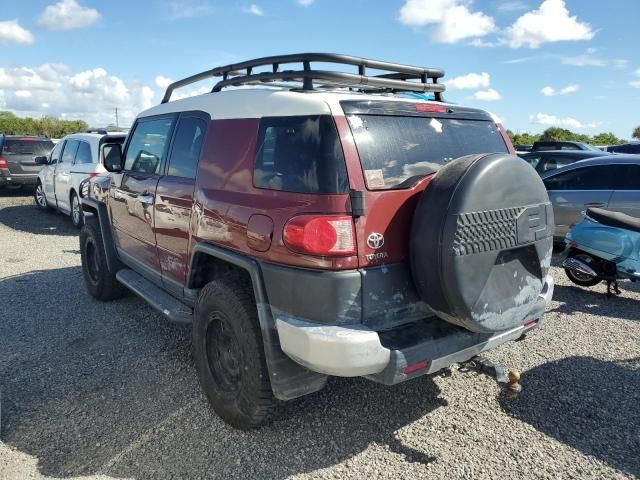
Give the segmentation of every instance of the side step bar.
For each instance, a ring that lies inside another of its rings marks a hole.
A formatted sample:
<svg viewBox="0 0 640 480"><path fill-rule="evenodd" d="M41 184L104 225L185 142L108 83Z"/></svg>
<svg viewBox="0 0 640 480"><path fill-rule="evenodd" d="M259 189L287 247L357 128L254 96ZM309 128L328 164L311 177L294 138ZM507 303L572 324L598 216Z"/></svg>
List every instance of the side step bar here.
<svg viewBox="0 0 640 480"><path fill-rule="evenodd" d="M191 323L193 314L191 309L161 289L151 282L132 270L127 268L119 270L116 274L117 280L147 302L171 321L178 323Z"/></svg>

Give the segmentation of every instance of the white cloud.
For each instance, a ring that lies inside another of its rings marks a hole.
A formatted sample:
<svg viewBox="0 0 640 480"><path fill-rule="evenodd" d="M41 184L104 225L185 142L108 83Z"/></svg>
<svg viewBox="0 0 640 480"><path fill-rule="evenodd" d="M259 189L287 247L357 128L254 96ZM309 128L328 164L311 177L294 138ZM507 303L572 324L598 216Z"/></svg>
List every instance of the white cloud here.
<svg viewBox="0 0 640 480"><path fill-rule="evenodd" d="M498 91L492 88L485 90L481 90L474 93L472 97L473 99L483 101L497 101L502 98Z"/></svg>
<svg viewBox="0 0 640 480"><path fill-rule="evenodd" d="M546 86L541 89L541 93L546 96L566 95L568 94L575 93L579 90L580 86L577 84L573 84L557 90L550 86Z"/></svg>
<svg viewBox="0 0 640 480"><path fill-rule="evenodd" d="M161 75L159 75L155 77L154 82L157 87L161 89L166 89L170 84L174 82L174 80L168 77Z"/></svg>
<svg viewBox="0 0 640 480"><path fill-rule="evenodd" d="M463 39L484 36L495 31L496 27L493 18L481 12L470 12L468 5L472 2L459 0L406 0L400 11L399 19L403 24L411 26L418 26L433 25L432 38L434 42L449 43L455 43Z"/></svg>
<svg viewBox="0 0 640 480"><path fill-rule="evenodd" d="M544 0L538 9L526 13L518 18L505 32L505 41L512 48L518 48L522 47L537 48L542 44L548 42L575 40L589 40L595 35L589 24L578 21L576 16L570 16L564 0Z"/></svg>
<svg viewBox="0 0 640 480"><path fill-rule="evenodd" d="M20 26L17 20L12 20L8 21L0 21L0 44L16 43L28 45L33 44L35 40L31 32Z"/></svg>
<svg viewBox="0 0 640 480"><path fill-rule="evenodd" d="M97 10L80 5L76 0L62 0L57 3L47 6L41 14L38 20L38 24L47 30L67 30L86 27L94 23L100 19L101 15Z"/></svg>
<svg viewBox="0 0 640 480"><path fill-rule="evenodd" d="M251 4L251 5L243 9L244 12L250 14L258 16L264 16L264 10L259 6L255 4Z"/></svg>
<svg viewBox="0 0 640 480"><path fill-rule="evenodd" d="M173 19L182 19L208 15L213 14L213 8L208 0L178 0L169 2L170 16Z"/></svg>
<svg viewBox="0 0 640 480"><path fill-rule="evenodd" d="M504 12L513 12L521 10L525 10L529 8L528 4L522 1L515 0L513 1L503 1L497 6L497 10Z"/></svg>
<svg viewBox="0 0 640 480"><path fill-rule="evenodd" d="M307 7L311 6L314 2L314 0L297 0L296 3L301 6L306 7Z"/></svg>
<svg viewBox="0 0 640 480"><path fill-rule="evenodd" d="M554 115L543 113L539 113L530 116L530 121L535 124L582 129L588 129L595 128L601 123L597 122L583 123L571 117L561 118Z"/></svg>
<svg viewBox="0 0 640 480"><path fill-rule="evenodd" d="M638 69L634 71L632 75L636 77L637 79L638 80L633 80L629 82L629 85L635 88L640 88L640 68L638 68Z"/></svg>
<svg viewBox="0 0 640 480"><path fill-rule="evenodd" d="M486 71L481 73L470 73L466 75L455 77L444 82L448 91L468 89L477 89L488 88L490 84L490 76Z"/></svg>
<svg viewBox="0 0 640 480"><path fill-rule="evenodd" d="M595 57L589 54L585 54L572 57L561 57L561 63L566 65L579 66L592 66L603 67L607 65L607 61L603 59Z"/></svg>
<svg viewBox="0 0 640 480"><path fill-rule="evenodd" d="M0 68L0 90L4 91L4 108L24 116L40 117L44 115L73 119L82 119L91 125L98 126L106 125L114 121L114 110L117 106L122 126L130 124L139 112L153 105L156 92L149 86L133 81L127 81L108 73L105 69L100 67L74 73L64 64L45 64L34 68L28 67L18 67Z"/></svg>

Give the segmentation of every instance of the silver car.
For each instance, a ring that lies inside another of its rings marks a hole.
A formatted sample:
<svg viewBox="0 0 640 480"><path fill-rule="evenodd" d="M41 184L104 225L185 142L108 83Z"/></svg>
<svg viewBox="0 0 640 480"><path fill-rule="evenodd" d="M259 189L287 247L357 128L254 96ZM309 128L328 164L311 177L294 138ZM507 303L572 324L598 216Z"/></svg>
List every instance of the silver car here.
<svg viewBox="0 0 640 480"><path fill-rule="evenodd" d="M553 206L556 226L555 241L561 241L571 226L581 221L583 211L590 207L604 208L625 213L640 218L640 155L615 155L579 161L564 167L546 172L541 175Z"/></svg>

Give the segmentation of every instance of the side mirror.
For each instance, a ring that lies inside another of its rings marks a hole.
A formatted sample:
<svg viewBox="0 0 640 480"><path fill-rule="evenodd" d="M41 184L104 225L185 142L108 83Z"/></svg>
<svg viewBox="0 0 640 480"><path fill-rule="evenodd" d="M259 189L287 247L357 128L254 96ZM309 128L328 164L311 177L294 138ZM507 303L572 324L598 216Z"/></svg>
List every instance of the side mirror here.
<svg viewBox="0 0 640 480"><path fill-rule="evenodd" d="M105 144L102 148L102 155L104 166L106 170L112 173L119 173L123 167L122 148L122 144Z"/></svg>
<svg viewBox="0 0 640 480"><path fill-rule="evenodd" d="M48 157L46 156L36 156L34 159L35 163L38 165L44 165L48 164Z"/></svg>

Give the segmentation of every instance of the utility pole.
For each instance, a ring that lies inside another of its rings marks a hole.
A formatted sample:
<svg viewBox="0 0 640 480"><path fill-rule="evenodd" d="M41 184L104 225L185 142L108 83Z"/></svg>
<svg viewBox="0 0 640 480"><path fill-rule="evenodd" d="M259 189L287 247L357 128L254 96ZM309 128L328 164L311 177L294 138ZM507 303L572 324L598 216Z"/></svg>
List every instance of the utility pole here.
<svg viewBox="0 0 640 480"><path fill-rule="evenodd" d="M119 108L115 107L115 114L116 124L116 128L119 128L118 117L118 109Z"/></svg>

